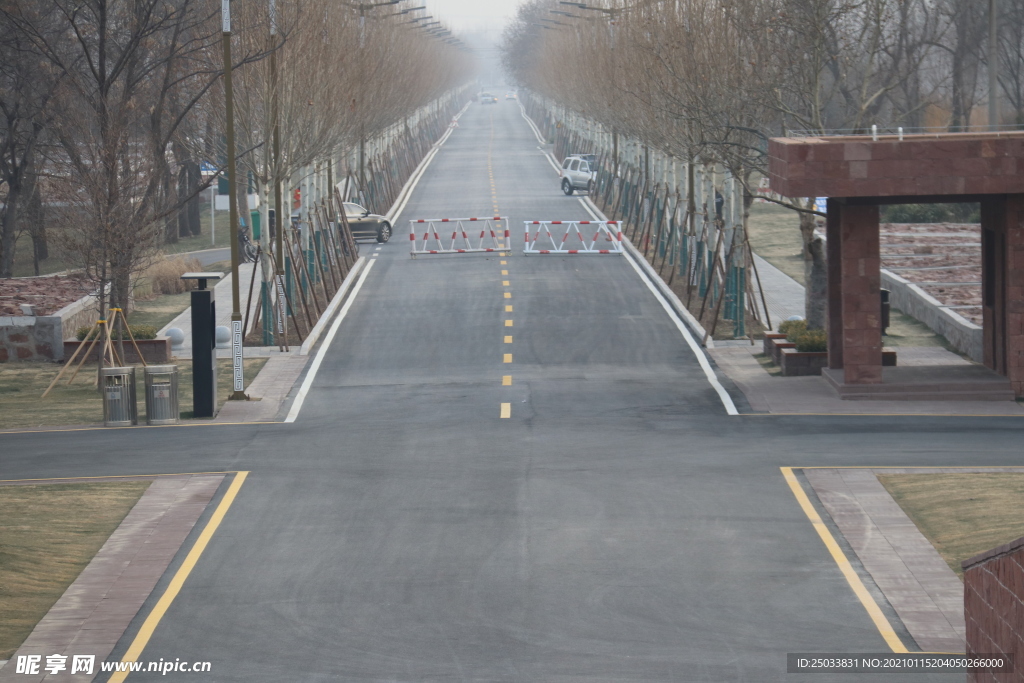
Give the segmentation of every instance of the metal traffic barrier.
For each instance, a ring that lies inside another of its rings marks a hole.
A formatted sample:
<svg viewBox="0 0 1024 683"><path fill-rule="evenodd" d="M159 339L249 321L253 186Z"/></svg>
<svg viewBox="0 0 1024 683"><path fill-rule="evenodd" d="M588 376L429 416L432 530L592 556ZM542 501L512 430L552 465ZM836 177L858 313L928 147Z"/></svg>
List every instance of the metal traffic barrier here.
<svg viewBox="0 0 1024 683"><path fill-rule="evenodd" d="M178 384L179 380L178 366L174 365L147 366L144 370L146 414L146 425L167 425L178 424L179 418Z"/></svg>
<svg viewBox="0 0 1024 683"><path fill-rule="evenodd" d="M101 379L102 383L104 426L131 426L137 424L136 381L135 367L107 367L101 369Z"/></svg>

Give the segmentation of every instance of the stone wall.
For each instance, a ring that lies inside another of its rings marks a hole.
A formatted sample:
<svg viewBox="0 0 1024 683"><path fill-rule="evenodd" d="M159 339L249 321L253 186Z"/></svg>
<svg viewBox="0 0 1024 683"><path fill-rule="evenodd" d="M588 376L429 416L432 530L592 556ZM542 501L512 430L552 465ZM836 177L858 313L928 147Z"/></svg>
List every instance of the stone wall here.
<svg viewBox="0 0 1024 683"><path fill-rule="evenodd" d="M1 316L0 321L0 363L15 360L58 360L63 358L63 320L57 316Z"/></svg>
<svg viewBox="0 0 1024 683"><path fill-rule="evenodd" d="M967 654L1008 654L1013 656L1015 672L1010 673L971 672L967 677L968 683L1024 683L1024 537L1015 541L964 561L964 602L967 642Z"/></svg>
<svg viewBox="0 0 1024 683"><path fill-rule="evenodd" d="M890 303L892 307L922 322L935 332L943 336L957 349L979 363L983 361L983 332L982 328L959 315L931 296L920 287L889 271L883 269L881 273L882 287L890 291Z"/></svg>
<svg viewBox="0 0 1024 683"><path fill-rule="evenodd" d="M64 360L64 340L73 338L80 327L92 325L97 320L97 298L93 295L88 295L48 316L0 316L0 362L23 360Z"/></svg>

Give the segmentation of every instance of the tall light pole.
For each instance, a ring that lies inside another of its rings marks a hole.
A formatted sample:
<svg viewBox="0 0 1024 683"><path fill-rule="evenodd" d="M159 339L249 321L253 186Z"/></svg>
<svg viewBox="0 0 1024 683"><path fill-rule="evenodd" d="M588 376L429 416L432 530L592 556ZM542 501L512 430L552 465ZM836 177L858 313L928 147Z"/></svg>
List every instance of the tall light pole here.
<svg viewBox="0 0 1024 683"><path fill-rule="evenodd" d="M578 2L567 0L560 0L559 4L568 6L572 6L582 10L587 10L598 11L606 14L611 22L610 28L611 38L611 78L613 91L616 86L616 72L617 60L615 46L614 16L622 10L607 8L590 6L584 2ZM613 178L617 178L619 162L617 126L613 125L612 129L613 155Z"/></svg>
<svg viewBox="0 0 1024 683"><path fill-rule="evenodd" d="M287 347L287 324L285 295L282 203L280 130L277 62L276 55L277 51L276 0L269 0L270 38L270 71L273 162L272 166L274 195L274 221L275 243L274 247L276 270L276 282L278 306L278 324L275 332L278 338L278 346L283 349Z"/></svg>
<svg viewBox="0 0 1024 683"><path fill-rule="evenodd" d="M226 109L227 158L229 190L229 214L230 218L229 239L231 254L232 292L231 339L233 365L233 390L228 400L248 400L243 391L244 383L242 349L242 318L240 308L239 277L238 208L236 191L237 185L233 109L230 0L222 0L222 34L224 65L224 78Z"/></svg>

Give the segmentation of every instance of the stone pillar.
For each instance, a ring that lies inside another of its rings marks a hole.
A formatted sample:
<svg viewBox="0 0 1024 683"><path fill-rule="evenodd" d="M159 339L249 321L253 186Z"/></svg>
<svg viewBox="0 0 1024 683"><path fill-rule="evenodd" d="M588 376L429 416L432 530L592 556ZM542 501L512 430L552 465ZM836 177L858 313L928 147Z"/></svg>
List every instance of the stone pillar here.
<svg viewBox="0 0 1024 683"><path fill-rule="evenodd" d="M1024 396L1024 195L1017 194L1007 196L1005 215L1006 224L1005 235L1006 252L1005 257L1006 288L1005 293L1005 329L1006 373L1012 384L1017 398Z"/></svg>
<svg viewBox="0 0 1024 683"><path fill-rule="evenodd" d="M827 281L827 314L828 368L833 369L840 369L844 367L843 346L842 289L842 239L840 231L840 216L843 206L839 200L829 198L827 202L826 237Z"/></svg>
<svg viewBox="0 0 1024 683"><path fill-rule="evenodd" d="M881 337L879 208L873 205L845 205L840 211L842 326L844 382L848 384L873 384L882 382L882 348Z"/></svg>

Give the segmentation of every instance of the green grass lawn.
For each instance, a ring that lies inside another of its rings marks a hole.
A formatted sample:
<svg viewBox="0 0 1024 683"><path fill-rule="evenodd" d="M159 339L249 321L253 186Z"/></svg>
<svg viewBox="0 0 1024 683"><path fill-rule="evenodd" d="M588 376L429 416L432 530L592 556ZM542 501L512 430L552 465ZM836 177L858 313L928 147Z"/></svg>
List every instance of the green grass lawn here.
<svg viewBox="0 0 1024 683"><path fill-rule="evenodd" d="M754 252L801 284L804 282L804 262L802 256L802 241L799 226L799 218L796 212L775 204L755 202L751 207L748 223L749 241Z"/></svg>
<svg viewBox="0 0 1024 683"><path fill-rule="evenodd" d="M190 306L191 298L191 291L177 294L162 295L148 301L135 301L135 308L128 316L129 325L153 325L158 331Z"/></svg>
<svg viewBox="0 0 1024 683"><path fill-rule="evenodd" d="M149 486L150 482L133 482L17 486L0 486L0 620L0 660L9 659L41 619L88 564Z"/></svg>
<svg viewBox="0 0 1024 683"><path fill-rule="evenodd" d="M84 366L71 385L66 385L67 374L45 399L40 397L61 367L54 363L17 362L0 364L0 429L20 429L47 426L88 425L102 423L103 415L101 396L94 386L96 365ZM179 366L179 408L183 418L192 417L192 376L191 359L171 361ZM232 389L230 359L219 359L218 364L218 405L223 405ZM266 362L267 358L253 358L244 360L245 386L249 385ZM136 374L139 423L145 425L145 403L143 371L137 367Z"/></svg>
<svg viewBox="0 0 1024 683"><path fill-rule="evenodd" d="M967 473L963 474L915 474L879 475L879 480L952 569L962 578L961 561L1024 536L1024 508L1020 504L1024 494L1024 474L990 473Z"/></svg>

